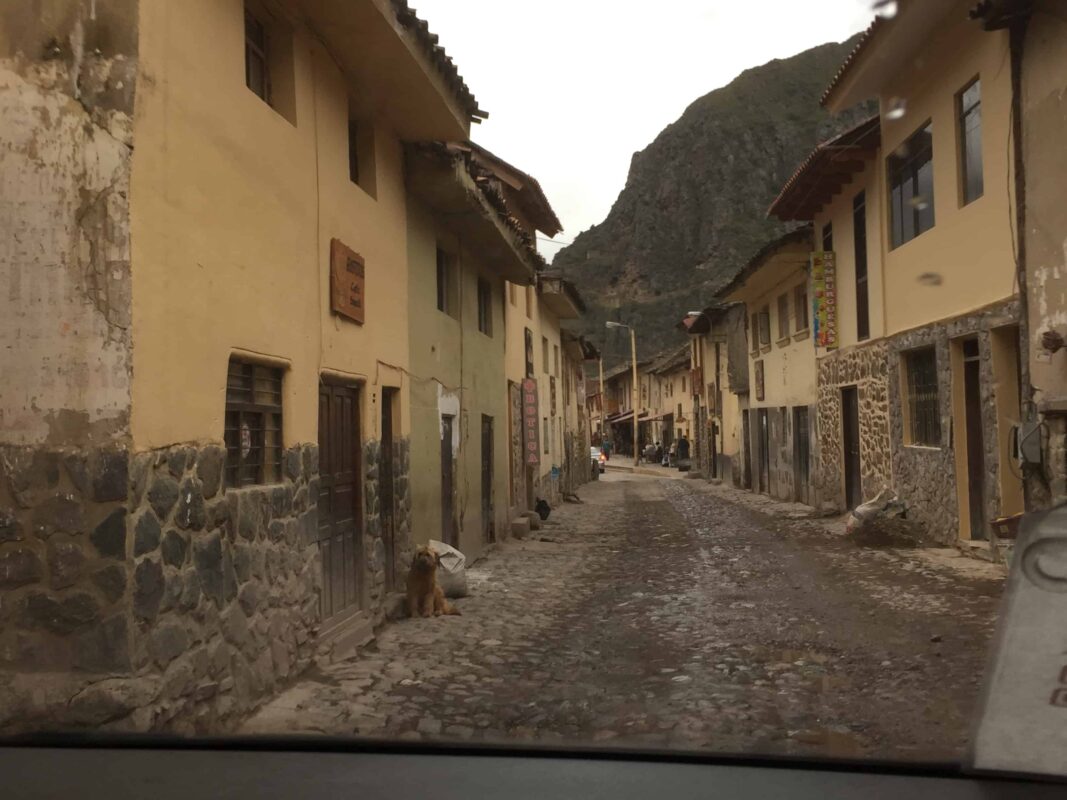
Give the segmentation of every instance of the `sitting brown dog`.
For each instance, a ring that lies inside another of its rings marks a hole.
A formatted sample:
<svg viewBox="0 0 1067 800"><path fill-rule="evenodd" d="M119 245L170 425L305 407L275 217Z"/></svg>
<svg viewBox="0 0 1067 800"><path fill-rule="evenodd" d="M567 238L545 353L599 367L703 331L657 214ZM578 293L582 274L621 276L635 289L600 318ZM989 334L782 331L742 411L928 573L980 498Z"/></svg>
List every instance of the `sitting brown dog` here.
<svg viewBox="0 0 1067 800"><path fill-rule="evenodd" d="M407 580L407 600L409 615L413 617L419 616L460 615L460 611L447 601L441 588L437 583L436 576L437 567L440 562L440 557L430 546L423 546L416 549Z"/></svg>

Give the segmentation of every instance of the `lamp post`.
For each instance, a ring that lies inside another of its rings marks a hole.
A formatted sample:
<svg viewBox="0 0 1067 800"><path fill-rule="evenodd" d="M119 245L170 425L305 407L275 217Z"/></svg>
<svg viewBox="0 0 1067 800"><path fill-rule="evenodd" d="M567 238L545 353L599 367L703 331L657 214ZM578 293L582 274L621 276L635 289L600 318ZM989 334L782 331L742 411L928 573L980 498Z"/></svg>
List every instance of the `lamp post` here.
<svg viewBox="0 0 1067 800"><path fill-rule="evenodd" d="M618 322L606 321L606 328L621 328L629 330L631 342L632 391L633 449L634 467L638 466L639 461L638 442L638 381L636 357L636 338L634 329L630 326Z"/></svg>

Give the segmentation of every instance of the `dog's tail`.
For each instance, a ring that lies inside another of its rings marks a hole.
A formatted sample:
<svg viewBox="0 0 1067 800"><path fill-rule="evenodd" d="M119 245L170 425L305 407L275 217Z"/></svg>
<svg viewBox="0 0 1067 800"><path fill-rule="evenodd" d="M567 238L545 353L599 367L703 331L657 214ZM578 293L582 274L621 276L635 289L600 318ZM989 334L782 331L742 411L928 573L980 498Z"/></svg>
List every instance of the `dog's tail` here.
<svg viewBox="0 0 1067 800"><path fill-rule="evenodd" d="M453 604L446 600L445 601L443 607L443 614L448 615L462 615L460 610Z"/></svg>

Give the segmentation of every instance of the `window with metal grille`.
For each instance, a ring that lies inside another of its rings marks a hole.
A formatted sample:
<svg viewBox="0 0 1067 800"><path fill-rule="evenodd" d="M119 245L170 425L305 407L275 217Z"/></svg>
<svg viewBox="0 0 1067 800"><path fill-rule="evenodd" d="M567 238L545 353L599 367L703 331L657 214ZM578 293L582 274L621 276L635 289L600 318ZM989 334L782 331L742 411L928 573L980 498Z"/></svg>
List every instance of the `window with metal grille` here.
<svg viewBox="0 0 1067 800"><path fill-rule="evenodd" d="M910 352L905 355L909 417L909 444L938 447L941 443L941 427L940 422L936 352L933 346Z"/></svg>
<svg viewBox="0 0 1067 800"><path fill-rule="evenodd" d="M957 95L960 155L961 197L964 205L982 196L983 192L983 167L981 153L982 142L981 125L980 80L976 78Z"/></svg>
<svg viewBox="0 0 1067 800"><path fill-rule="evenodd" d="M892 247L897 247L913 239L934 226L934 197L932 151L932 126L928 123L904 142L887 160L887 170L890 193L889 206Z"/></svg>
<svg viewBox="0 0 1067 800"><path fill-rule="evenodd" d="M267 103L271 105L271 93L268 54L268 41L266 25L246 8L245 13L245 44L246 86Z"/></svg>
<svg viewBox="0 0 1067 800"><path fill-rule="evenodd" d="M778 339L786 339L789 335L789 299L788 294L781 294L777 299L778 331Z"/></svg>
<svg viewBox="0 0 1067 800"><path fill-rule="evenodd" d="M808 297L806 288L806 284L800 284L794 288L794 306L795 330L799 332L807 329L809 325L808 304Z"/></svg>
<svg viewBox="0 0 1067 800"><path fill-rule="evenodd" d="M282 443L282 369L235 359L231 359L228 366L224 439L227 453L225 474L226 486L233 487L278 482L281 475Z"/></svg>
<svg viewBox="0 0 1067 800"><path fill-rule="evenodd" d="M492 299L492 286L490 282L483 278L479 277L477 282L478 304L478 327L479 331L489 336L492 336L492 316L493 312Z"/></svg>
<svg viewBox="0 0 1067 800"><path fill-rule="evenodd" d="M856 307L857 321L857 337L860 341L868 339L870 334L869 317L868 276L865 193L861 191L854 199L853 208L855 275Z"/></svg>
<svg viewBox="0 0 1067 800"><path fill-rule="evenodd" d="M759 337L761 346L769 346L771 342L770 325L770 317L769 306L764 306L759 312Z"/></svg>

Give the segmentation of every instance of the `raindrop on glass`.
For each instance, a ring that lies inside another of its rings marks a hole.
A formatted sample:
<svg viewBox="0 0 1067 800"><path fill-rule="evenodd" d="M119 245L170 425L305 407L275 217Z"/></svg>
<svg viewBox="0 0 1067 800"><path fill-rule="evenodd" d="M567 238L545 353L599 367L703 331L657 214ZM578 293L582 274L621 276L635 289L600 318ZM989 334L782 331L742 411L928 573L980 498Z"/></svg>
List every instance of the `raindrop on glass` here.
<svg viewBox="0 0 1067 800"><path fill-rule="evenodd" d="M894 97L889 99L884 117L888 120L897 120L903 118L906 112L906 102L903 98Z"/></svg>
<svg viewBox="0 0 1067 800"><path fill-rule="evenodd" d="M929 206L929 202L924 195L916 195L908 200L909 204L918 211L926 210Z"/></svg>
<svg viewBox="0 0 1067 800"><path fill-rule="evenodd" d="M885 19L891 19L896 16L898 9L898 3L894 0L876 0L871 7L877 17Z"/></svg>
<svg viewBox="0 0 1067 800"><path fill-rule="evenodd" d="M917 281L921 284L929 286L940 286L943 282L943 277L938 273L930 272L926 272L921 274L917 277Z"/></svg>

